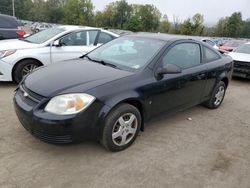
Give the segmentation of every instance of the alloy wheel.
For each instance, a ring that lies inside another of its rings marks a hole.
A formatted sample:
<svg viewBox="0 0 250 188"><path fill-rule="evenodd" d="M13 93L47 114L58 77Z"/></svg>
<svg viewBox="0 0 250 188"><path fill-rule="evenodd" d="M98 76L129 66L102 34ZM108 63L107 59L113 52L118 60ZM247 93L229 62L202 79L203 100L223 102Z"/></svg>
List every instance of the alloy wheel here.
<svg viewBox="0 0 250 188"><path fill-rule="evenodd" d="M222 86L220 86L217 91L217 92L215 96L215 102L214 103L216 106L220 105L224 97L225 92L225 88Z"/></svg>
<svg viewBox="0 0 250 188"><path fill-rule="evenodd" d="M137 118L134 114L130 113L126 113L119 117L115 124L114 124L112 132L112 140L115 145L119 146L123 146L129 143L134 137L136 133L138 126L138 122Z"/></svg>
<svg viewBox="0 0 250 188"><path fill-rule="evenodd" d="M34 64L29 64L25 66L24 67L22 70L22 76L24 76L34 71L38 66Z"/></svg>

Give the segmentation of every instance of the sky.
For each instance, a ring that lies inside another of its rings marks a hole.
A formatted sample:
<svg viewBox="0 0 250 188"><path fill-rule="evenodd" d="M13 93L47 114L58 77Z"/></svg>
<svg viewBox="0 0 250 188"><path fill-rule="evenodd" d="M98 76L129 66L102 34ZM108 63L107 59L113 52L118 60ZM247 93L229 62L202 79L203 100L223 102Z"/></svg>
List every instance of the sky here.
<svg viewBox="0 0 250 188"><path fill-rule="evenodd" d="M173 21L173 16L178 17L180 21L182 21L192 16L197 13L204 14L205 24L212 25L216 23L221 17L230 16L234 12L238 11L242 12L243 19L250 18L250 0L126 0L130 4L152 4L156 6L160 10L163 15L167 14L170 21ZM107 4L116 0L92 0L96 10L103 10Z"/></svg>

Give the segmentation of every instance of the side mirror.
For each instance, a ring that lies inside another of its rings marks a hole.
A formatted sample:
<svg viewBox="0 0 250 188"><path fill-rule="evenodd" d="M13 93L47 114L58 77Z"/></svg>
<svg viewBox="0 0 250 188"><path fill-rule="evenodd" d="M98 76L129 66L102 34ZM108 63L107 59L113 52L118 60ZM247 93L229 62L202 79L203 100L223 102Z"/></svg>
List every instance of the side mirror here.
<svg viewBox="0 0 250 188"><path fill-rule="evenodd" d="M162 79L163 77L163 75L168 74L177 74L182 73L182 72L181 68L173 64L167 64L165 67L161 68L159 68L157 69L155 74L157 79Z"/></svg>
<svg viewBox="0 0 250 188"><path fill-rule="evenodd" d="M62 46L60 42L60 40L56 40L53 42L53 46L59 47Z"/></svg>

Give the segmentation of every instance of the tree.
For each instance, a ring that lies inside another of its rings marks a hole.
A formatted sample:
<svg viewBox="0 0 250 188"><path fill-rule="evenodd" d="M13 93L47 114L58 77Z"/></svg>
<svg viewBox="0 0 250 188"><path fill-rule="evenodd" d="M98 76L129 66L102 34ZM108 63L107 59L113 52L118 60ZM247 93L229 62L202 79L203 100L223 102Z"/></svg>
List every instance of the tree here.
<svg viewBox="0 0 250 188"><path fill-rule="evenodd" d="M24 19L30 19L29 12L29 11L32 7L33 4L32 0L15 0L15 15L17 18ZM0 7L0 13L3 14L12 15L13 13L12 4L12 0L1 0Z"/></svg>
<svg viewBox="0 0 250 188"><path fill-rule="evenodd" d="M144 31L155 31L159 27L161 15L160 11L153 5L147 5L149 4L140 7L139 14L141 19L142 25Z"/></svg>
<svg viewBox="0 0 250 188"><path fill-rule="evenodd" d="M244 29L244 23L242 20L242 16L240 12L235 12L229 17L221 18L216 25L214 29L214 34L212 35L216 36L233 37L237 37L242 36L242 33Z"/></svg>
<svg viewBox="0 0 250 188"><path fill-rule="evenodd" d="M213 36L224 37L222 36L226 37L229 36L227 27L228 25L228 21L229 17L224 17L226 18L221 18L218 22L214 28Z"/></svg>
<svg viewBox="0 0 250 188"><path fill-rule="evenodd" d="M243 21L243 24L241 36L242 37L250 38L250 18L245 21Z"/></svg>
<svg viewBox="0 0 250 188"><path fill-rule="evenodd" d="M100 11L97 11L94 18L95 26L100 27L105 27L104 20L104 13Z"/></svg>
<svg viewBox="0 0 250 188"><path fill-rule="evenodd" d="M96 12L94 20L95 20L95 25L101 27L113 28L115 27L114 18L114 11L115 7L114 3L112 3L108 4L105 8L103 12L99 11Z"/></svg>
<svg viewBox="0 0 250 188"><path fill-rule="evenodd" d="M168 33L170 29L171 25L171 23L167 20L163 20L165 21L161 21L160 24L159 31L163 33Z"/></svg>
<svg viewBox="0 0 250 188"><path fill-rule="evenodd" d="M132 7L128 4L126 0L119 0L121 1L117 1L113 4L114 6L114 19L113 17L115 25L115 26L120 27L118 28L123 29L124 24L127 22L128 22L129 19L132 11Z"/></svg>
<svg viewBox="0 0 250 188"><path fill-rule="evenodd" d="M191 19L190 18L186 20L182 23L184 24L181 24L181 34L188 35L192 35L193 33L193 26L191 22Z"/></svg>
<svg viewBox="0 0 250 188"><path fill-rule="evenodd" d="M228 36L231 37L237 37L241 35L242 29L243 27L242 16L240 12L236 12L232 14L229 18L227 24L228 32Z"/></svg>
<svg viewBox="0 0 250 188"><path fill-rule="evenodd" d="M204 24L203 26L204 19L203 15L202 15L198 13L194 15L192 19L192 25L193 35L197 35L200 36L203 34L204 28Z"/></svg>
<svg viewBox="0 0 250 188"><path fill-rule="evenodd" d="M131 17L125 25L125 29L135 32L142 31L143 29L140 19L138 15L135 15Z"/></svg>
<svg viewBox="0 0 250 188"><path fill-rule="evenodd" d="M94 8L92 3L91 0L66 0L63 8L64 16L63 23L77 25L92 25L93 17L94 13L93 12L93 8Z"/></svg>
<svg viewBox="0 0 250 188"><path fill-rule="evenodd" d="M181 34L181 24L179 18L177 16L173 15L173 23L172 21L171 26L169 32L169 33L174 34Z"/></svg>
<svg viewBox="0 0 250 188"><path fill-rule="evenodd" d="M48 10L46 4L46 2L42 0L34 0L31 2L33 2L32 6L28 13L27 13L29 18L31 19L29 20L42 22L46 22L50 21L48 19Z"/></svg>
<svg viewBox="0 0 250 188"><path fill-rule="evenodd" d="M192 18L191 20L190 18L184 21L181 25L181 33L185 35L190 35L201 36L203 34L204 28L203 22L204 20L202 15L200 14L195 14Z"/></svg>
<svg viewBox="0 0 250 188"><path fill-rule="evenodd" d="M0 13L3 14L12 15L12 0L1 0L0 7Z"/></svg>
<svg viewBox="0 0 250 188"><path fill-rule="evenodd" d="M60 22L63 18L64 14L63 12L63 8L64 0L47 0L46 7L47 7L48 15L47 14L48 18L48 21L51 23L60 23Z"/></svg>

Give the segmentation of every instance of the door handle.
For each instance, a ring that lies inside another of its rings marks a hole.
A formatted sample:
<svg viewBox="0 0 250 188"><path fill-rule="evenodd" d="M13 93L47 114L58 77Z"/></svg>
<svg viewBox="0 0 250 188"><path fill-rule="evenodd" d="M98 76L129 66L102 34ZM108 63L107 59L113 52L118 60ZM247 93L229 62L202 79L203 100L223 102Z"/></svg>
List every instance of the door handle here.
<svg viewBox="0 0 250 188"><path fill-rule="evenodd" d="M200 74L199 73L197 77L199 80L202 79L206 77L206 74L205 73L201 73Z"/></svg>

